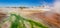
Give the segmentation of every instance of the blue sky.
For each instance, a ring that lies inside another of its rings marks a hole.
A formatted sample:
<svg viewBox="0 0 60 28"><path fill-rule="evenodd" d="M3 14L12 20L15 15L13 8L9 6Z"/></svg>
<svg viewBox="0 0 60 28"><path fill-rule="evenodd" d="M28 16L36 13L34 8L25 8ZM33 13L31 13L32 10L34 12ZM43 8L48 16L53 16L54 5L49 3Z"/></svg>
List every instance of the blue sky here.
<svg viewBox="0 0 60 28"><path fill-rule="evenodd" d="M40 6L46 2L46 3L50 4L54 2L54 0L0 0L0 7L14 7L25 6L29 7L36 6Z"/></svg>

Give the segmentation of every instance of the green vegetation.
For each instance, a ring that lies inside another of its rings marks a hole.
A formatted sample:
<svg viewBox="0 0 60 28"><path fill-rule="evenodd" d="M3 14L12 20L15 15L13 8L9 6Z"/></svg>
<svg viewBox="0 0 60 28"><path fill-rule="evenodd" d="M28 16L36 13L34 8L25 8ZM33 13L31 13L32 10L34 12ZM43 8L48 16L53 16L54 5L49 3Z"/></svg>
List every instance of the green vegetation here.
<svg viewBox="0 0 60 28"><path fill-rule="evenodd" d="M38 22L35 22L35 21L29 19L26 19L22 17L20 15L17 15L17 14L12 14L10 15L9 20L11 22L11 25L10 28L28 28L26 27L25 22L29 22L30 25L31 25L30 28L36 28L34 26L40 27L39 28L49 28L43 25L41 23ZM14 21L12 19L14 19ZM13 18L13 17L15 17ZM25 22L24 21L25 21Z"/></svg>

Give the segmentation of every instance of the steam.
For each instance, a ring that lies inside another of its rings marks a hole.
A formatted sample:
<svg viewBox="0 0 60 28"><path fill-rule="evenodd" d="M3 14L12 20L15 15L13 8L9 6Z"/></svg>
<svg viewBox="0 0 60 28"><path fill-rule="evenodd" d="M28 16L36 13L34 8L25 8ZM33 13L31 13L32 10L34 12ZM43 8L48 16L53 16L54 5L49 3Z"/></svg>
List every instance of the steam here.
<svg viewBox="0 0 60 28"><path fill-rule="evenodd" d="M51 12L58 13L60 14L60 0L55 0L54 3L51 4L51 5L47 5L47 6L45 4L46 8L50 7L49 8ZM51 5L53 6L51 7ZM47 6L49 6L47 7Z"/></svg>
<svg viewBox="0 0 60 28"><path fill-rule="evenodd" d="M55 0L54 5L53 3L54 8L53 6L55 12L60 13L60 0Z"/></svg>

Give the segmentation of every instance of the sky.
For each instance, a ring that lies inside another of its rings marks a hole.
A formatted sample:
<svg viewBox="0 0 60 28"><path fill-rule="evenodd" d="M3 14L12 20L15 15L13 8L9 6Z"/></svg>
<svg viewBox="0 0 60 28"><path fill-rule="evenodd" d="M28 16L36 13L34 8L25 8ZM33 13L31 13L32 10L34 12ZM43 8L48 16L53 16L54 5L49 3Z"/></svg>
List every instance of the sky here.
<svg viewBox="0 0 60 28"><path fill-rule="evenodd" d="M48 4L52 4L54 1L55 0L0 0L0 7L18 7L22 6L29 7L36 6L40 6L46 3Z"/></svg>

